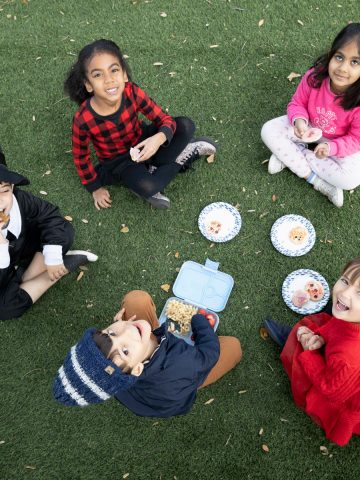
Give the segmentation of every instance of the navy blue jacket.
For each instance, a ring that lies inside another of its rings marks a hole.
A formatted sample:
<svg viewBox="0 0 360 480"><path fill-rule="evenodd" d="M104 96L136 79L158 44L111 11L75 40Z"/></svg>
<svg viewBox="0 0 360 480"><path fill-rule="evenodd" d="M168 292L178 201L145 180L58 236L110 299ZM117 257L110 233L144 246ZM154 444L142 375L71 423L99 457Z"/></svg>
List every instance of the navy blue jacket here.
<svg viewBox="0 0 360 480"><path fill-rule="evenodd" d="M195 345L191 346L184 341L167 332L165 323L152 332L159 338L160 346L144 369L138 380L133 387L125 391L120 391L115 394L116 398L134 413L141 416L158 417L167 417L184 414L190 410L195 399L198 387L202 384L219 357L220 349L218 338L204 316L197 314L192 317L192 328L195 339Z"/></svg>

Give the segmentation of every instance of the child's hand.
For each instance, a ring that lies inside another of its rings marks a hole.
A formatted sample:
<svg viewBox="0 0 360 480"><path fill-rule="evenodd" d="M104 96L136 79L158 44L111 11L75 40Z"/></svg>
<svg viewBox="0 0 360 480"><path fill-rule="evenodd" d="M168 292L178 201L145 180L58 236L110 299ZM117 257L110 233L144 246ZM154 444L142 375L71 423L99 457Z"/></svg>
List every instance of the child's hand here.
<svg viewBox="0 0 360 480"><path fill-rule="evenodd" d="M325 342L324 338L319 335L313 334L311 338L307 342L305 347L302 348L305 350L315 350L321 348L324 344Z"/></svg>
<svg viewBox="0 0 360 480"><path fill-rule="evenodd" d="M304 326L302 326L298 328L297 333L297 339L301 344L304 350L306 349L305 346L306 348L307 343L314 334L314 332L308 328Z"/></svg>
<svg viewBox="0 0 360 480"><path fill-rule="evenodd" d="M314 152L317 158L319 159L323 159L329 156L330 150L330 148L328 144L326 143L320 143L315 147Z"/></svg>
<svg viewBox="0 0 360 480"><path fill-rule="evenodd" d="M325 342L323 338L319 335L314 334L314 332L308 328L304 326L302 326L298 328L297 333L297 338L298 340L301 344L304 350L313 350L321 348L323 346Z"/></svg>
<svg viewBox="0 0 360 480"><path fill-rule="evenodd" d="M98 188L100 189L95 190L92 194L94 200L94 204L96 208L96 209L100 210L102 208L107 208L111 207L112 200L111 200L109 191L105 188L103 187Z"/></svg>
<svg viewBox="0 0 360 480"><path fill-rule="evenodd" d="M124 319L123 317L125 313L125 308L123 308L119 310L114 317L114 322L119 321L131 321L136 319L136 315L134 315L128 319Z"/></svg>
<svg viewBox="0 0 360 480"><path fill-rule="evenodd" d="M141 149L137 162L142 162L147 160L153 156L157 152L159 148L166 140L166 135L160 132L144 140L138 144L133 147L136 148Z"/></svg>
<svg viewBox="0 0 360 480"><path fill-rule="evenodd" d="M307 122L303 119L299 118L295 120L294 127L294 132L295 134L298 138L302 138L302 136L305 132L307 128Z"/></svg>
<svg viewBox="0 0 360 480"><path fill-rule="evenodd" d="M64 264L59 264L61 265L48 265L47 267L47 271L51 281L53 281L57 280L63 276L64 275L68 273L67 269L65 268Z"/></svg>

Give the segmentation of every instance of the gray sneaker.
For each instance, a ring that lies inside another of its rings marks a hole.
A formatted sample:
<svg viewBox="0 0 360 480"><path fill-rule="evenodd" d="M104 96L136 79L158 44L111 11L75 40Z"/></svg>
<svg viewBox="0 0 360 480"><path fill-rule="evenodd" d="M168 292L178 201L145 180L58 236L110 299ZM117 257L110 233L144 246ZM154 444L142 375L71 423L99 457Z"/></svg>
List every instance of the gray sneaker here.
<svg viewBox="0 0 360 480"><path fill-rule="evenodd" d="M131 190L137 197L151 204L154 208L161 209L166 209L170 207L170 199L164 195L159 192L150 197L147 198L143 197L137 193L135 191Z"/></svg>
<svg viewBox="0 0 360 480"><path fill-rule="evenodd" d="M144 199L146 201L151 204L154 208L161 209L168 209L170 206L170 199L164 195L159 192L148 198Z"/></svg>
<svg viewBox="0 0 360 480"><path fill-rule="evenodd" d="M217 149L215 143L210 139L206 137L199 137L192 139L189 143L176 159L175 162L182 165L181 172L183 172L189 169L194 161L200 158L200 156L207 156L215 154Z"/></svg>

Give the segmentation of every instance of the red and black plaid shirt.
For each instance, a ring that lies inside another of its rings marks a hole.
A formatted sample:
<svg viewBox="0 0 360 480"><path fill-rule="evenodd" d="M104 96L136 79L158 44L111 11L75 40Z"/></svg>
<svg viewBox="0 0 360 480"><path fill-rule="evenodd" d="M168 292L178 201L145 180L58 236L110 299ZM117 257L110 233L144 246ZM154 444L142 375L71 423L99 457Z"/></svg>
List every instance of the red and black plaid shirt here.
<svg viewBox="0 0 360 480"><path fill-rule="evenodd" d="M142 123L138 116L139 111L158 127L158 131L164 133L169 143L177 127L174 119L163 111L141 88L132 82L127 82L122 97L120 108L115 114L107 116L100 116L91 107L89 98L84 102L74 116L72 132L72 149L74 162L82 183L90 192L101 186L97 181L97 175L90 159L90 142L92 142L100 163L103 163L129 151L131 147L137 144L142 134Z"/></svg>

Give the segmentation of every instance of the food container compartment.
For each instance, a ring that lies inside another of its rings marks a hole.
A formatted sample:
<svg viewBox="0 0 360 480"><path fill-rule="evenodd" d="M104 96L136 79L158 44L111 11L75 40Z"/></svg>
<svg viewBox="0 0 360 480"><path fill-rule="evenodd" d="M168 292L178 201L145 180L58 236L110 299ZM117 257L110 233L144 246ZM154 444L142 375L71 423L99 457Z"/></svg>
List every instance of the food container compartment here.
<svg viewBox="0 0 360 480"><path fill-rule="evenodd" d="M168 305L172 300L176 300L184 304L189 305L195 306L199 309L201 308L206 310L210 314L214 315L216 322L214 327L214 331L216 331L218 327L219 323L219 317L217 313L213 311L202 305L195 305L197 304L187 302L180 298L175 297L168 298L162 311L159 319L160 325L168 321L168 325L171 320L167 319L166 313ZM192 345L195 343L191 340L192 334L191 330L187 333L182 333L179 331L172 332L174 335ZM179 328L179 323L174 321L175 327Z"/></svg>

